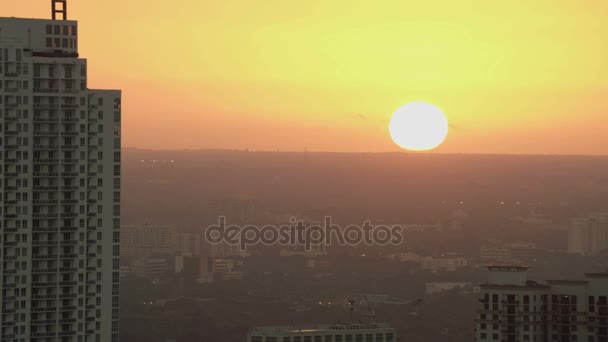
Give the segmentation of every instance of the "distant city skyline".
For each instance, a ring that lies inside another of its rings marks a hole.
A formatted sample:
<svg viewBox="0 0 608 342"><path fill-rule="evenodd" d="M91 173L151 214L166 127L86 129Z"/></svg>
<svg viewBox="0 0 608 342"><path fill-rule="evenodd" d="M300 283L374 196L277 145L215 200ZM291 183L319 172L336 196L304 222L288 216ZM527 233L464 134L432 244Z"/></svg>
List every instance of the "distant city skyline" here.
<svg viewBox="0 0 608 342"><path fill-rule="evenodd" d="M111 0L96 2L70 1L69 17L83 21L80 33L87 38L78 49L92 61L89 69L94 88L123 88L125 93L124 146L154 149L236 149L298 151L400 151L388 136L388 123L393 110L412 100L427 101L441 107L450 121L450 132L445 143L435 151L449 153L608 154L607 109L603 96L608 85L608 49L604 43L608 25L602 17L608 6L604 2L536 1L533 6L523 1L495 3L474 0L470 2L413 2L391 1L348 3L344 1L290 3L274 0L259 4L246 1L183 1L176 5L160 1L130 2ZM0 16L51 18L49 2L26 0L4 2Z"/></svg>

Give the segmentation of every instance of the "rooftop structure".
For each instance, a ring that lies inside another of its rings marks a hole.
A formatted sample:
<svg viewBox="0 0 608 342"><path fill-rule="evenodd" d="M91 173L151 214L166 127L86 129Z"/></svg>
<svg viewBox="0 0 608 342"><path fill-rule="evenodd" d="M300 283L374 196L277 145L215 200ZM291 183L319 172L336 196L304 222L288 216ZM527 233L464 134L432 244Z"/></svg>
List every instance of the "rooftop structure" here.
<svg viewBox="0 0 608 342"><path fill-rule="evenodd" d="M385 323L335 323L337 324L310 326L278 326L258 327L251 329L247 337L247 342L286 342L309 341L313 342L340 341L361 341L392 342L397 341L394 329L389 325Z"/></svg>

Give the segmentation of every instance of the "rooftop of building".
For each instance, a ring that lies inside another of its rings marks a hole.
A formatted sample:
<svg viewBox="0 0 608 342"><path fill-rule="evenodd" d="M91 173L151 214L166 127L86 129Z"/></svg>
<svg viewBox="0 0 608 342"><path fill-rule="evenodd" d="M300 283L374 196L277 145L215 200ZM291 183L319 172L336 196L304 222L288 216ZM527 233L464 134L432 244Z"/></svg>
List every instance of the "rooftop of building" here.
<svg viewBox="0 0 608 342"><path fill-rule="evenodd" d="M433 258L438 259L458 259L466 257L461 253L441 253L443 254L434 255Z"/></svg>
<svg viewBox="0 0 608 342"><path fill-rule="evenodd" d="M585 280L574 280L562 279L558 279L556 280L547 280L547 283L551 285L567 285L571 286L575 285L586 286L589 282Z"/></svg>
<svg viewBox="0 0 608 342"><path fill-rule="evenodd" d="M585 273L585 277L588 278L599 278L608 279L608 272L604 272L602 273Z"/></svg>
<svg viewBox="0 0 608 342"><path fill-rule="evenodd" d="M36 21L45 23L50 24L77 24L77 20L56 20L48 18L33 18L11 17L0 17L0 22L3 21Z"/></svg>
<svg viewBox="0 0 608 342"><path fill-rule="evenodd" d="M249 334L287 334L310 333L334 333L338 331L374 330L389 330L394 329L387 323L337 323L333 324L329 324L305 326L265 326L252 328Z"/></svg>
<svg viewBox="0 0 608 342"><path fill-rule="evenodd" d="M601 272L597 273L585 273L585 279L553 279L547 280L543 283L532 280L525 280L524 278L525 283L516 281L512 283L508 281L512 278L498 278L498 282L488 282L480 284L481 289L491 289L498 290L502 289L526 291L547 289L555 285L578 286L588 286L592 279L608 279L608 272ZM502 272L525 272L529 268L528 266L506 265L486 265L489 271L499 274ZM507 280L503 283L501 281L503 280Z"/></svg>
<svg viewBox="0 0 608 342"><path fill-rule="evenodd" d="M487 267L489 271L507 271L516 272L527 271L529 268L529 266L511 265L497 265L491 264L493 265L486 265L486 269Z"/></svg>
<svg viewBox="0 0 608 342"><path fill-rule="evenodd" d="M532 291L530 290L536 291L549 289L551 286L535 282L527 282L526 285L502 284L494 284L488 283L480 284L480 288L485 289L502 290L525 291Z"/></svg>

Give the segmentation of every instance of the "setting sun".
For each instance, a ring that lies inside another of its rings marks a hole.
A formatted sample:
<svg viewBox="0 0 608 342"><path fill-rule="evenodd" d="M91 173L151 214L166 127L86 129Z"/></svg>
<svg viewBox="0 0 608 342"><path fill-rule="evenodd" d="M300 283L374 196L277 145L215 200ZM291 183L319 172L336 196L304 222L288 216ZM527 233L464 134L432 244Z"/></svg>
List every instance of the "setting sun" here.
<svg viewBox="0 0 608 342"><path fill-rule="evenodd" d="M448 122L443 112L436 106L423 102L411 102L399 108L392 116L389 126L389 132L394 142L401 147L408 150L417 151L431 150L437 147L444 141L447 136L448 130Z"/></svg>

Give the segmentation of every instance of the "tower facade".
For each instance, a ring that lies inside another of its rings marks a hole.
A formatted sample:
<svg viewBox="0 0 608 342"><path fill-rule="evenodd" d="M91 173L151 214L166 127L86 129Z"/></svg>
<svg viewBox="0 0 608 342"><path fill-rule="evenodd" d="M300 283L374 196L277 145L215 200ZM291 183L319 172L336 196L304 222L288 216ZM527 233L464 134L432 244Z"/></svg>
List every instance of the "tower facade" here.
<svg viewBox="0 0 608 342"><path fill-rule="evenodd" d="M481 285L480 307L476 319L476 341L500 341L509 342L532 341L557 342L608 342L608 273L586 273L584 280L549 280L543 283L528 280L526 275L527 267L517 266L488 266L488 282Z"/></svg>
<svg viewBox="0 0 608 342"><path fill-rule="evenodd" d="M119 268L121 125L121 92L116 90L92 90L87 87L87 60L78 57L78 26L76 21L9 18L0 18L0 313L0 341L118 341Z"/></svg>

